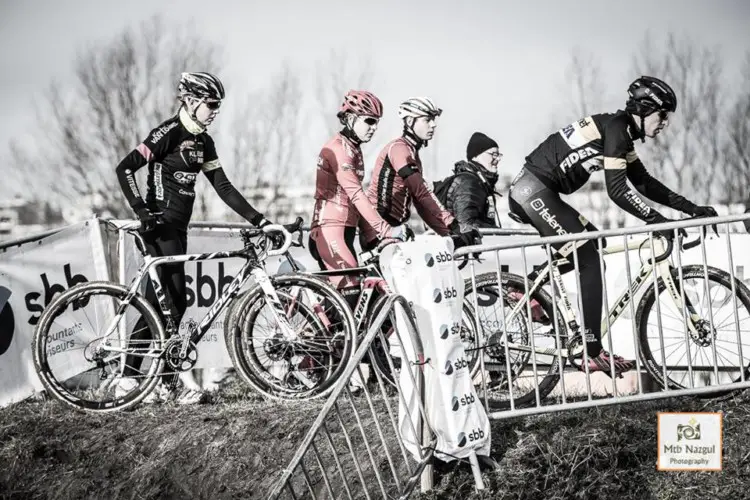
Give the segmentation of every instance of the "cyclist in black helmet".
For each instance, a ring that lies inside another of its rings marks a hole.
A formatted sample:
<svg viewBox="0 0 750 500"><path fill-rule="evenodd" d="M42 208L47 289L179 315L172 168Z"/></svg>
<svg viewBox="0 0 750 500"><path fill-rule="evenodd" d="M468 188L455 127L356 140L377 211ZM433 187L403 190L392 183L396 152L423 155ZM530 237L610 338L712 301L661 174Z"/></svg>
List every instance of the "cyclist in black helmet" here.
<svg viewBox="0 0 750 500"><path fill-rule="evenodd" d="M527 156L525 165L511 184L509 200L510 215L534 226L543 237L597 230L581 214L561 199L560 194L570 194L582 187L593 173L603 168L608 195L618 206L649 224L667 222L666 218L647 204L641 196L693 216L717 216L714 207L698 206L672 191L649 174L634 149L634 140L656 137L668 126L671 115L677 110L677 98L671 87L657 78L642 76L629 85L625 110L587 116L553 133ZM585 338L589 370L609 372L612 358L617 374L633 369L634 362L607 352L602 347L600 326L602 311L602 277L595 240L553 245L561 255L570 256L573 251L578 252L583 303L583 315L586 327ZM628 186L630 180L636 191Z"/></svg>
<svg viewBox="0 0 750 500"><path fill-rule="evenodd" d="M218 158L213 140L206 130L218 113L225 94L224 86L216 76L204 72L182 73L178 86L178 98L181 104L177 114L154 128L143 141L120 162L116 170L121 189L141 223L141 231L150 256L184 255L187 250L187 228L192 214L197 177L202 172L225 203L254 226L262 227L271 223L249 204L228 179ZM158 266L161 281L172 302L172 314L177 326L187 308L184 264L178 263ZM142 359L131 355L127 360L121 384L134 384ZM142 198L136 182L135 172L147 164L148 168L147 196ZM142 319L135 326L131 336L133 340L148 338L149 333ZM150 281L146 296L156 310L161 311ZM203 397L194 393L182 398L180 402L196 402Z"/></svg>

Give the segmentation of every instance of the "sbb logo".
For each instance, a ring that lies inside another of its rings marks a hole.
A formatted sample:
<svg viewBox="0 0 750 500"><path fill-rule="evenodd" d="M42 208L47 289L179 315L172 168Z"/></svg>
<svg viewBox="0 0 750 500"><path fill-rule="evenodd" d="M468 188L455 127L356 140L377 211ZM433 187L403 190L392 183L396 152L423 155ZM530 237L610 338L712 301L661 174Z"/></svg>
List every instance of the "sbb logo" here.
<svg viewBox="0 0 750 500"><path fill-rule="evenodd" d="M453 362L452 363L449 359L446 363L444 368L444 372L446 375L450 375L454 372L468 367L469 363L464 358L460 358Z"/></svg>
<svg viewBox="0 0 750 500"><path fill-rule="evenodd" d="M458 438L458 446L461 447L465 446L467 442L473 442L484 438L484 433L482 429L474 429L467 434L463 432L459 433Z"/></svg>
<svg viewBox="0 0 750 500"><path fill-rule="evenodd" d="M186 276L186 298L188 307L195 305L197 300L197 307L211 307L215 302L217 298L232 281L235 276L225 274L224 263L218 263L218 278L204 273L203 266L199 261L196 266L196 273L195 278L189 275ZM193 288L190 287L194 284Z"/></svg>
<svg viewBox="0 0 750 500"><path fill-rule="evenodd" d="M436 255L435 259L437 263L449 262L453 260L453 257L447 252L441 252Z"/></svg>
<svg viewBox="0 0 750 500"><path fill-rule="evenodd" d="M13 338L15 327L15 318L9 301L12 291L0 285L0 355L4 354L9 348Z"/></svg>
<svg viewBox="0 0 750 500"><path fill-rule="evenodd" d="M52 300L55 295L65 291L66 287L60 284L55 283L51 283L46 273L39 275L44 289L44 303L38 303L43 294L36 292L28 293L25 297L25 302L27 310L32 314L27 322L32 325L37 324L43 310ZM71 288L76 285L89 281L84 275L80 274L72 275L71 264L64 264L63 269L67 288ZM86 306L89 299L75 300L72 307L74 311Z"/></svg>
<svg viewBox="0 0 750 500"><path fill-rule="evenodd" d="M442 298L448 299L457 298L458 293L455 287L450 287L442 290L437 287L433 292L434 303L439 303L444 299Z"/></svg>
<svg viewBox="0 0 750 500"><path fill-rule="evenodd" d="M445 340L451 335L455 336L460 333L460 325L456 322L449 325L445 324L441 325L439 331L441 339Z"/></svg>
<svg viewBox="0 0 750 500"><path fill-rule="evenodd" d="M433 267L436 262L439 263L449 262L453 260L453 258L451 254L447 252L441 252L434 256L431 253L425 254L425 260L427 267Z"/></svg>
<svg viewBox="0 0 750 500"><path fill-rule="evenodd" d="M475 403L476 399L474 394L466 394L460 398L454 396L452 399L452 409L455 413L460 407L467 406L471 404Z"/></svg>

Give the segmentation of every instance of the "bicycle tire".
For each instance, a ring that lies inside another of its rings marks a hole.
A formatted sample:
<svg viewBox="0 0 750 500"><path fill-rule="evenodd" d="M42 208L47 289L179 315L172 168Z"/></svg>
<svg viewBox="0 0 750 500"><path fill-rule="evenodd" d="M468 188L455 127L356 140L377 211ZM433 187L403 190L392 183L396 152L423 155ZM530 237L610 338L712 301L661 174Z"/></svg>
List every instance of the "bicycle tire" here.
<svg viewBox="0 0 750 500"><path fill-rule="evenodd" d="M278 275L269 278L273 287L277 290L295 286L309 289L320 296L324 297L342 320L342 345L338 354L341 360L334 372L313 388L307 391L285 391L270 386L264 373L258 373L254 360L249 359L243 347L243 337L247 332L251 338L253 333L245 331L255 326L255 320L266 297L258 283L241 296L236 306L233 322L225 333L225 340L230 357L235 368L245 382L258 392L272 398L282 400L295 400L320 398L330 393L346 367L356 347L356 339L353 316L345 301L332 286L318 277L302 274L295 275Z"/></svg>
<svg viewBox="0 0 750 500"><path fill-rule="evenodd" d="M125 410L133 407L140 403L156 386L164 366L163 358L159 358L137 387L125 395L110 402L96 403L82 399L69 391L62 382L52 376L45 342L55 319L65 312L66 307L77 300L80 305L83 299L95 295L106 295L121 302L127 299L142 316L155 339L156 348L161 350L165 341L165 333L157 312L141 295L130 296L127 288L117 283L97 281L79 284L56 296L44 310L37 325L32 342L32 350L35 369L46 391L65 404L79 410L96 413L106 413Z"/></svg>
<svg viewBox="0 0 750 500"><path fill-rule="evenodd" d="M471 305L465 301L462 310L462 324L460 333L463 339L466 333L472 336L471 347L472 350L466 353L469 360L470 372L470 378L473 379L479 371L480 367L480 357L481 349L478 348L476 330L476 323ZM390 357L393 363L393 357L389 355L389 350L382 346L380 334L374 338L370 352L370 358L374 367L386 382L395 387L396 385L388 359ZM383 306L388 299L388 295L383 295L377 299L372 308L368 313L367 328L368 332L374 320L381 311ZM380 332L385 338L389 338L389 332L385 331ZM394 319L391 312L390 322L392 326Z"/></svg>
<svg viewBox="0 0 750 500"><path fill-rule="evenodd" d="M654 306L656 295L652 284L640 300L636 314L636 323L638 327L638 336L639 352L647 372L660 386L664 388L664 372L662 364L661 355L655 355L648 340L648 322L649 314ZM731 275L725 271L708 265L706 275L702 265L689 265L682 268L683 279L698 279L703 280L707 275L709 282L713 282L726 289L727 293L731 296ZM735 278L736 297L750 317L750 292L744 284L739 279ZM678 382L667 375L667 382L669 389L676 390L689 387ZM728 393L735 392L735 390L720 390L701 396L709 398L722 397ZM677 293L681 294L679 279L679 271L673 268L671 272L677 289ZM667 286L660 277L657 283L660 296ZM744 380L750 379L750 363L744 369ZM741 380L742 374L732 381L736 382ZM747 359L750 352L746 354L743 351L743 357ZM694 337L691 342L696 345Z"/></svg>
<svg viewBox="0 0 750 500"><path fill-rule="evenodd" d="M567 357L554 355L546 373L535 375L542 378L538 383L540 402L549 395L560 380L560 373L567 363ZM506 314L511 300L508 294L516 292L524 293L525 288L524 277L510 273L501 272L501 281ZM555 305L547 292L539 287L531 296L531 300L536 300L539 304L549 320L553 322ZM534 406L536 402L535 390L532 386L530 391L518 395L514 388L513 407L520 408ZM476 286L477 290L498 288L497 273L489 272L476 276ZM510 399L499 399L492 394L498 389L489 388L487 397L489 409L503 411L511 408ZM517 369L511 369L511 382L505 380L503 384L506 388L511 384L517 381L519 374L525 370L527 365L531 366L530 359L531 352L526 359ZM566 328L562 319L562 314L558 313L558 322L557 327L562 345L566 343ZM484 347L492 347L487 343L492 337L491 332L487 330L480 320L481 336L485 340ZM554 327L550 325L551 330L546 336L557 345ZM507 380L507 368L503 368L498 373ZM523 314L524 320L522 324L524 329L528 327L526 319L527 314L524 309ZM528 346L528 331L525 330ZM471 279L467 279L468 283L471 288ZM495 290L494 294L499 297Z"/></svg>

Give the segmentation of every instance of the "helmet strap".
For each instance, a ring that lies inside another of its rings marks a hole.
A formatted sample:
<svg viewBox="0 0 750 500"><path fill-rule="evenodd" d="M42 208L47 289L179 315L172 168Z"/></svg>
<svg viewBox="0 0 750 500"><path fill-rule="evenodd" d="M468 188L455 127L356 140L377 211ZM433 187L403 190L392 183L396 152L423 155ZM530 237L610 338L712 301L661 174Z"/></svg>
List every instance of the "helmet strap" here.
<svg viewBox="0 0 750 500"><path fill-rule="evenodd" d="M361 140L354 131L353 127L356 116L350 114L345 116L342 122L344 126L340 133L342 135L356 144L360 144L363 142Z"/></svg>
<svg viewBox="0 0 750 500"><path fill-rule="evenodd" d="M422 139L417 136L413 129L413 125L416 120L416 117L408 117L404 119L404 123L403 136L408 140L414 144L417 149L428 146L428 141ZM408 122L411 118L412 123L410 126Z"/></svg>
<svg viewBox="0 0 750 500"><path fill-rule="evenodd" d="M191 96L186 96L184 100L183 99L183 104L188 112L188 116L197 124L204 129L208 126L201 122L197 119L196 112L199 106L203 103L204 99ZM195 104L192 106L186 101L191 98Z"/></svg>
<svg viewBox="0 0 750 500"><path fill-rule="evenodd" d="M640 121L640 139L642 143L645 143L645 119L643 115L639 115Z"/></svg>

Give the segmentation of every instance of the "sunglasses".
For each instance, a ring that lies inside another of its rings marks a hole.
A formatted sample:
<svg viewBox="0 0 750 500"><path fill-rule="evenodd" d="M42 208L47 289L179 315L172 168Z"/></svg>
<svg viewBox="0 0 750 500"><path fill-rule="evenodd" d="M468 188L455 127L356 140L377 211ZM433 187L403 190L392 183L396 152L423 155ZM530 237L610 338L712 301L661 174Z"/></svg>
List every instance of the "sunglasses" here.
<svg viewBox="0 0 750 500"><path fill-rule="evenodd" d="M661 121L666 121L669 117L669 112L664 110L662 110L658 112L658 116Z"/></svg>
<svg viewBox="0 0 750 500"><path fill-rule="evenodd" d="M204 101L205 104L207 108L211 110L215 110L219 109L221 105L221 101L215 100L217 101Z"/></svg>
<svg viewBox="0 0 750 500"><path fill-rule="evenodd" d="M374 126L378 124L379 123L379 119L378 118L370 117L365 117L364 119L363 117L363 122L369 126Z"/></svg>

